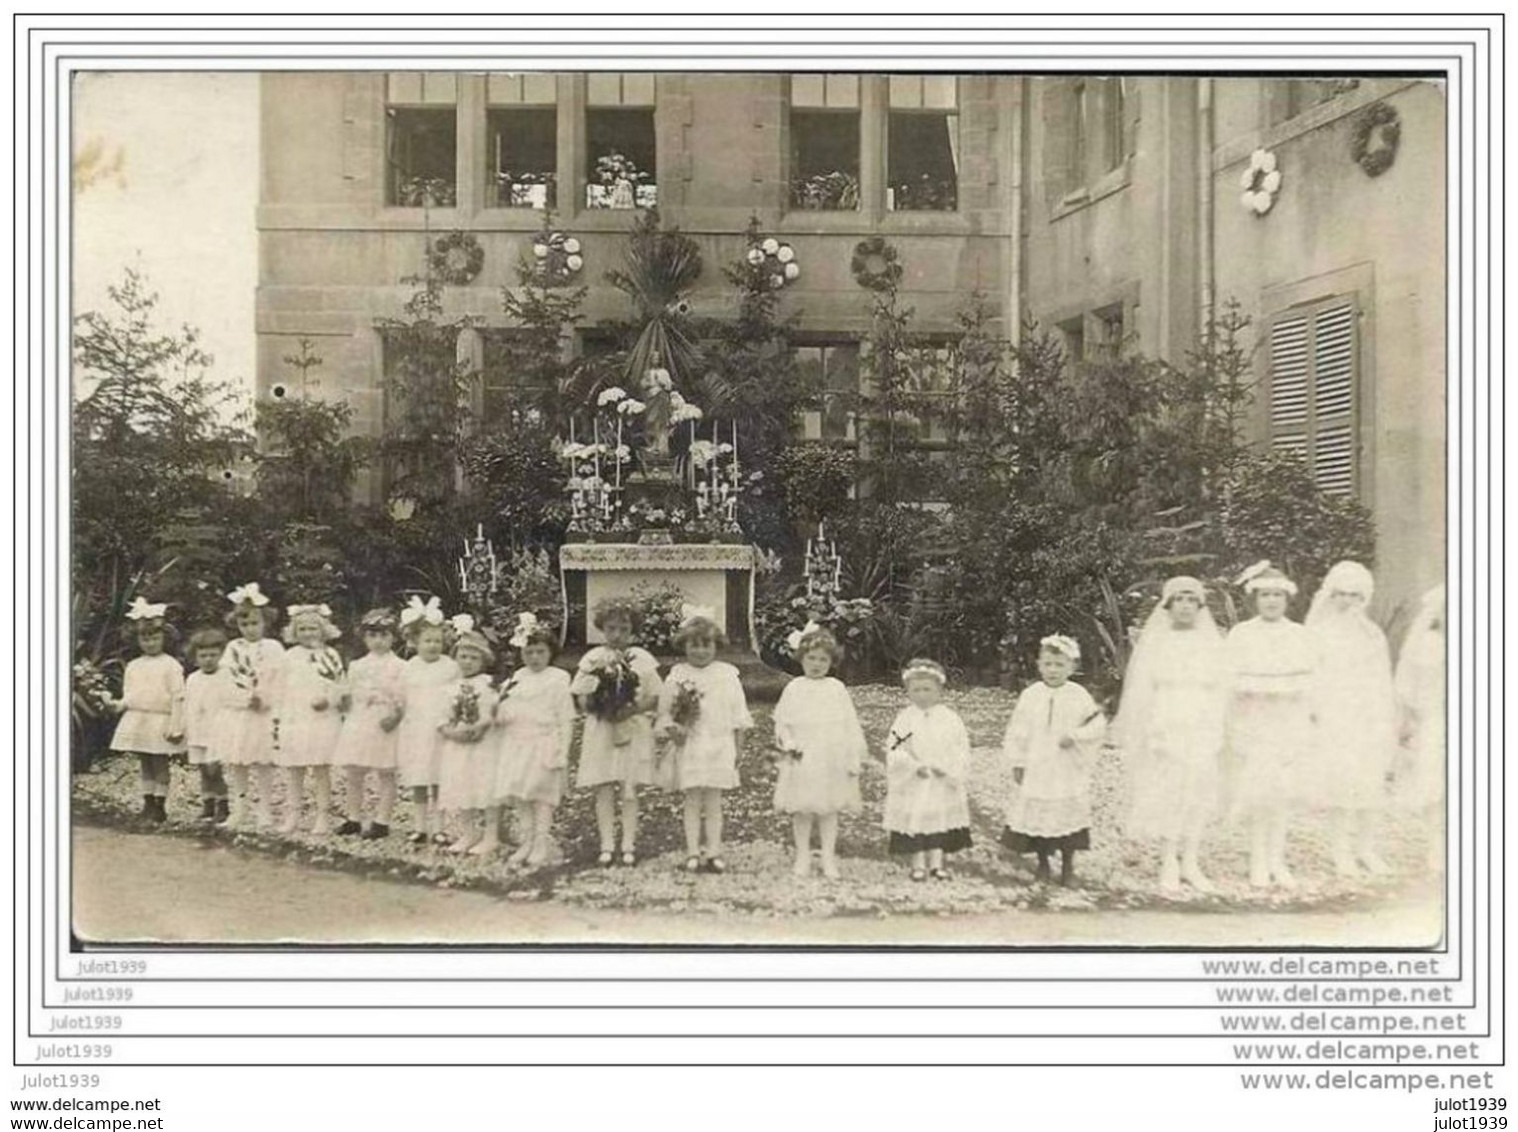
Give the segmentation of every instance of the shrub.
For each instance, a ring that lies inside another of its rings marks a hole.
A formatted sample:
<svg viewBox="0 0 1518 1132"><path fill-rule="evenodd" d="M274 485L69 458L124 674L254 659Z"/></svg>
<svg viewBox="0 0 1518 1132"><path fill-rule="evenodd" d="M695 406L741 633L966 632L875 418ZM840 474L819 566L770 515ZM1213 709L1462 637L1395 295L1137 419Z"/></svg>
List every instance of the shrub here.
<svg viewBox="0 0 1518 1132"><path fill-rule="evenodd" d="M849 493L857 477L857 457L851 449L823 442L790 444L779 451L772 465L787 510L794 519L814 523L834 517L849 505Z"/></svg>
<svg viewBox="0 0 1518 1132"><path fill-rule="evenodd" d="M680 625L685 596L679 589L667 583L642 583L632 588L631 595L642 612L642 625L639 631L639 642L647 650L658 655L667 655L674 651L672 640Z"/></svg>

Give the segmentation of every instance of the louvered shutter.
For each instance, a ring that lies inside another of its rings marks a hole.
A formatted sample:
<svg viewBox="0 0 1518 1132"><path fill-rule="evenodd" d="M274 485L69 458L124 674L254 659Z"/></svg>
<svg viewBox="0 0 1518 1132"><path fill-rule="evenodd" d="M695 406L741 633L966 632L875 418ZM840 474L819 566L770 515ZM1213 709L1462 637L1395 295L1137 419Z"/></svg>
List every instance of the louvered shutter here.
<svg viewBox="0 0 1518 1132"><path fill-rule="evenodd" d="M1271 325L1269 339L1270 372L1269 393L1271 447L1278 451L1297 453L1306 461L1320 489L1335 495L1355 495L1358 487L1358 376L1357 307L1351 298L1339 297L1282 313Z"/></svg>

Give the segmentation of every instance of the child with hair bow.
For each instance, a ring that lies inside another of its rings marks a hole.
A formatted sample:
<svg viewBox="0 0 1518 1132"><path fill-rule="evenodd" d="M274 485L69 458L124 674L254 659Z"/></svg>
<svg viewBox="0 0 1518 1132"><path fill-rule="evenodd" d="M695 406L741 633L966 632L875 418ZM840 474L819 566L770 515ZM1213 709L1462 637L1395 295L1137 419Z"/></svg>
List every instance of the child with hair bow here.
<svg viewBox="0 0 1518 1132"><path fill-rule="evenodd" d="M326 604L289 605L284 635L289 647L285 655L279 707L280 739L273 756L285 775L285 816L279 831L290 835L299 828L305 787L309 774L314 806L312 832L320 837L330 832L331 785L330 766L340 732L344 669L343 657L329 643L341 636Z"/></svg>
<svg viewBox="0 0 1518 1132"><path fill-rule="evenodd" d="M414 654L407 660L399 683L401 716L396 736L396 759L398 778L410 789L416 812L416 827L409 837L411 844L446 841L439 824L436 802L442 736L438 728L447 720L450 708L449 691L461 677L459 665L446 652L449 630L438 598L434 596L424 602L414 594L398 616L402 636Z"/></svg>
<svg viewBox="0 0 1518 1132"><path fill-rule="evenodd" d="M181 663L165 651L169 630L165 621L166 605L136 598L125 614L140 654L126 665L121 698L105 698L104 705L122 715L110 743L110 750L134 754L139 762L143 799L142 817L158 824L166 820L166 803L170 781L170 755L183 751L183 694L185 679Z"/></svg>
<svg viewBox="0 0 1518 1132"><path fill-rule="evenodd" d="M241 829L248 823L250 784L256 797L256 822L260 829L272 828L272 793L278 725L277 709L284 666L284 647L269 635L277 622L277 612L256 581L244 584L226 595L232 606L224 621L236 633L224 650L220 667L226 670L234 689L226 702L207 756L225 767L230 797L228 826Z"/></svg>

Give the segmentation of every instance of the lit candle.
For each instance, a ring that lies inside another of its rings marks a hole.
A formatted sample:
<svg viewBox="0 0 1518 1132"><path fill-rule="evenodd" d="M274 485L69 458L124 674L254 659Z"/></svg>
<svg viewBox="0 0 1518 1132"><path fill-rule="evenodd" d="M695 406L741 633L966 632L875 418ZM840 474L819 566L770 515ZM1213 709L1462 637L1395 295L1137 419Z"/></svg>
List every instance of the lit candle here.
<svg viewBox="0 0 1518 1132"><path fill-rule="evenodd" d="M619 413L617 419L616 448L614 453L615 467L615 485L619 490L621 486L622 440L622 414Z"/></svg>
<svg viewBox="0 0 1518 1132"><path fill-rule="evenodd" d="M739 478L738 442L737 437L736 420L732 424L731 437L732 435L732 471L735 485Z"/></svg>
<svg viewBox="0 0 1518 1132"><path fill-rule="evenodd" d="M572 415L569 421L569 441L572 446L575 442L575 422Z"/></svg>
<svg viewBox="0 0 1518 1132"><path fill-rule="evenodd" d="M599 481L601 476L600 455L599 426L599 418L593 418L594 469L595 478Z"/></svg>

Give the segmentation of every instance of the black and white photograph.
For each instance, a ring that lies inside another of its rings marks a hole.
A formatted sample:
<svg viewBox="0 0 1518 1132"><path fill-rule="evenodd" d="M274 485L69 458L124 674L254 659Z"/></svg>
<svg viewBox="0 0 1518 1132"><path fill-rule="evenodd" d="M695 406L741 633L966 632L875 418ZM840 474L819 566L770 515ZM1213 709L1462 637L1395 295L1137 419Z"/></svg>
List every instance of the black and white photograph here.
<svg viewBox="0 0 1518 1132"><path fill-rule="evenodd" d="M825 948L1434 948L1445 942L1451 777L1462 754L1447 725L1448 94L1443 76L1416 71L750 70L91 70L68 88L68 584L72 676L66 829L74 945L803 946Z"/></svg>

